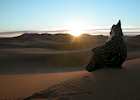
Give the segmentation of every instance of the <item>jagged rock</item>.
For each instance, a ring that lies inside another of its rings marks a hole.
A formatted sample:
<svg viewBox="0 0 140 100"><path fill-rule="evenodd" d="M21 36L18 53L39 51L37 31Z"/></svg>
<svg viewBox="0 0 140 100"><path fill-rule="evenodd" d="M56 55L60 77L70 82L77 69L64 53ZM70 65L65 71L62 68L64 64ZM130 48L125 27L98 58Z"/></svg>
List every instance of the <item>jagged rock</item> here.
<svg viewBox="0 0 140 100"><path fill-rule="evenodd" d="M90 72L95 70L98 69L106 67L121 68L122 63L124 62L127 56L127 48L124 40L124 36L121 28L121 23L119 19L119 22L117 24L112 26L109 39L107 41L104 45L97 47L93 49L92 48L93 54L93 55L89 63L86 67L86 70Z"/></svg>

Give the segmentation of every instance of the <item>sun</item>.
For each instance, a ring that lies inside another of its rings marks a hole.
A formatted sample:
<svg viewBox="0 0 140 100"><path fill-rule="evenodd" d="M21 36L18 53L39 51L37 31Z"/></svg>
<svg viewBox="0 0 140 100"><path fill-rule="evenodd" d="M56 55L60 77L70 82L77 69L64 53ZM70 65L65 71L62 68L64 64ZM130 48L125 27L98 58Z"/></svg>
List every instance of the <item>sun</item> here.
<svg viewBox="0 0 140 100"><path fill-rule="evenodd" d="M85 25L82 21L74 20L76 21L72 21L68 23L67 24L68 28L67 26L68 32L68 33L76 37L77 37L84 33L85 31Z"/></svg>
<svg viewBox="0 0 140 100"><path fill-rule="evenodd" d="M81 28L77 26L73 27L69 30L69 32L70 34L76 37L81 36L79 35L83 34L84 30Z"/></svg>

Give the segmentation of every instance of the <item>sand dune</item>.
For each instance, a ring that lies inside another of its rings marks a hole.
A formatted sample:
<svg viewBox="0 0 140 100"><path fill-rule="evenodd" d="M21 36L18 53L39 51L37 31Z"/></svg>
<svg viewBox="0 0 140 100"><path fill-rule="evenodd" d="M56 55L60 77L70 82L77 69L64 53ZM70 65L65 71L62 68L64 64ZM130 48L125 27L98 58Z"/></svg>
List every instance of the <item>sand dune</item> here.
<svg viewBox="0 0 140 100"><path fill-rule="evenodd" d="M116 69L104 69L100 70L90 73L83 71L85 66L89 61L92 54L91 52L91 48L95 47L100 44L104 43L107 37L101 36L95 36L83 35L81 39L76 42L72 42L67 39L72 39L68 36L59 35L55 35L44 37L44 35L30 35L24 34L24 36L12 38L0 38L0 69L1 67L0 74L0 99L13 100L21 99L31 95L36 96L34 97L40 96L40 98L44 97L50 100L78 100L94 100L92 99L99 100L105 99L112 100L124 100L122 99L129 100L139 100L140 98L138 94L140 91L140 83L139 79L140 75L140 67L139 69L140 63L140 47L139 42L140 38L139 36L133 37L128 37L128 56L127 60L124 64L124 68L122 70Z"/></svg>
<svg viewBox="0 0 140 100"><path fill-rule="evenodd" d="M139 96L140 90L140 66L140 59L134 59L132 60L126 61L124 64L124 68L122 69L103 69L90 73L89 73L85 71L81 71L73 73L71 73L71 79L64 80L64 81L54 85L40 92L33 94L29 99L28 97L29 100L32 98L47 98L47 100L104 100L102 99L109 100L140 100L140 94ZM65 77L65 74L69 74L70 73L65 73L64 75Z"/></svg>
<svg viewBox="0 0 140 100"><path fill-rule="evenodd" d="M46 34L28 33L28 32L16 37L2 38L0 38L0 48L44 48L60 50L76 50L88 48L92 48L100 45L104 43L108 38L107 36L99 35L92 35L84 34L79 37L80 38L75 38L70 35L66 34ZM139 43L140 39L140 36L139 35L135 36L125 36L127 45L129 51L136 50L138 50L140 47Z"/></svg>

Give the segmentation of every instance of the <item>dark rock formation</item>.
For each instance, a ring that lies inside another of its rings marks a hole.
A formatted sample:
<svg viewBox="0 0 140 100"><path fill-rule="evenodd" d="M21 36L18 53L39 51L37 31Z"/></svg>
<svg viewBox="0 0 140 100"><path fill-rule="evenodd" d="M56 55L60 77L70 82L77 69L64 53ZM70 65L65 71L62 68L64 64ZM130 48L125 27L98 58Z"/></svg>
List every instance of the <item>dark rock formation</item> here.
<svg viewBox="0 0 140 100"><path fill-rule="evenodd" d="M118 24L112 26L109 39L108 39L106 43L101 46L97 47L91 50L93 51L93 55L88 65L86 66L86 70L90 72L95 70L98 69L106 67L113 68L121 68L122 63L124 62L127 56L127 48L124 40L124 36L121 28L121 23L119 20Z"/></svg>

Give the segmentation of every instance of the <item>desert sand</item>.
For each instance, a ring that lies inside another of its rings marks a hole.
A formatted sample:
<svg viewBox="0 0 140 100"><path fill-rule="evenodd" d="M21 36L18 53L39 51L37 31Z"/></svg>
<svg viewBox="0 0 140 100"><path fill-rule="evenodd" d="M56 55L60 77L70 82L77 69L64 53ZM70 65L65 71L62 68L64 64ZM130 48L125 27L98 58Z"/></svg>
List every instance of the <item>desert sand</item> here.
<svg viewBox="0 0 140 100"><path fill-rule="evenodd" d="M127 92L132 92L131 95L137 97L139 93L140 88L139 86L140 80L139 82L140 72L140 54L137 50L137 52L132 52L128 54L128 60L125 62L123 66L125 68L118 70L120 69L103 69L90 73L84 70L84 66L76 67L47 67L38 67L40 68L34 67L34 68L30 66L29 68L23 64L17 68L18 66L11 71L11 69L6 67L8 69L4 72L0 71L1 72L0 77L0 100L22 100L23 98L30 97L30 96L40 92L48 96L44 98L49 98L53 99L57 97L59 99L62 95L63 93L60 93L63 91L64 93L70 95L65 97L66 98L75 99L80 95L83 100L87 99L86 98L90 100L91 99L96 97L94 93L94 96L93 94L96 90L96 92L100 97L101 91L107 91L108 95L106 95L106 97L111 96L110 92L115 92L112 96L119 93L120 99L124 93L128 99L129 93ZM123 92L116 93L116 87L120 87L119 90ZM107 85L109 89L104 90L104 88L108 88L106 87ZM126 87L127 83L129 88ZM54 95L57 91L58 94ZM86 95L90 92L89 96ZM124 96L122 99L126 98ZM53 91L50 93L48 92ZM50 95L47 94L49 93Z"/></svg>
<svg viewBox="0 0 140 100"><path fill-rule="evenodd" d="M67 79L59 83L52 86L51 86L45 90L42 91L34 94L30 97L28 98L29 100L35 98L39 99L47 98L47 100L104 100L102 99L109 100L139 100L140 98L140 94L139 96L140 90L140 58L136 58L138 59L134 59L126 61L123 66L125 68L121 69L104 69L98 70L94 72L90 73L85 71L80 71L68 73L63 73L62 77L66 77L64 76L69 75L72 77L67 77Z"/></svg>
<svg viewBox="0 0 140 100"><path fill-rule="evenodd" d="M71 44L69 41L63 44L64 40L67 41L67 39L62 39L62 36L56 39L55 40L53 35L51 38L43 40L42 36L38 35L34 37L31 35L28 36L12 38L0 39L0 96L0 100L22 100L27 97L36 98L44 98L50 100L94 100L92 99L99 100L105 99L112 100L140 100L139 92L140 94L140 79L139 81L140 75L140 47L139 43L140 37L138 36L132 37L128 37L128 57L123 66L123 69L103 69L90 73L84 70L86 65L89 61L92 55L91 48L98 45L103 43L106 37L102 36L86 36L88 35L83 36L81 42ZM39 45L43 43L43 45Z"/></svg>

